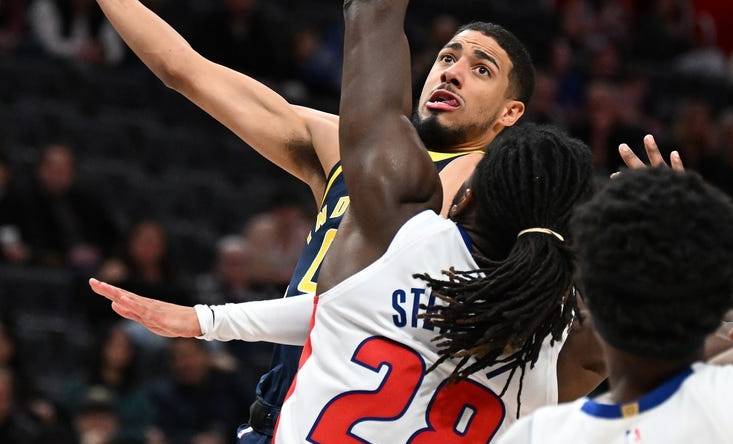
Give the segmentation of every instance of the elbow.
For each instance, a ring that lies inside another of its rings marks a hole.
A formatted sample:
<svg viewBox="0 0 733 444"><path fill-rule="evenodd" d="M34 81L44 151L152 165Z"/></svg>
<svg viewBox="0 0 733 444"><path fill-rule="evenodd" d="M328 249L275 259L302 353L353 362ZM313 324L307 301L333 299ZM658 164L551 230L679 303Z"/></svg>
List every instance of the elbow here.
<svg viewBox="0 0 733 444"><path fill-rule="evenodd" d="M183 93L188 86L192 83L192 79L195 67L200 66L200 60L197 59L198 54L194 52L189 47L182 50L171 50L159 55L151 68L166 87L177 91Z"/></svg>
<svg viewBox="0 0 733 444"><path fill-rule="evenodd" d="M187 73L182 63L167 61L160 61L154 71L156 72L157 76L166 87L178 91L182 90L187 81Z"/></svg>

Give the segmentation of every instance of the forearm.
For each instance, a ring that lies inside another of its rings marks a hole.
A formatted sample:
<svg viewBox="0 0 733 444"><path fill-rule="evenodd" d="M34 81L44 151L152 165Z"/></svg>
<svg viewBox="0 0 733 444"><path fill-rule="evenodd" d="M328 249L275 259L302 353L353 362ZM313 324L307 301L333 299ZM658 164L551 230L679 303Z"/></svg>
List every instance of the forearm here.
<svg viewBox="0 0 733 444"><path fill-rule="evenodd" d="M241 139L269 160L309 185L319 201L324 187L325 172L335 163L338 156L338 145L329 140L317 140L311 135L310 126L311 121L310 116L302 117L303 112L292 106L276 92L254 79L208 60L199 54L172 28L137 0L98 0L99 5L122 38L133 51L165 84L183 95L233 132Z"/></svg>
<svg viewBox="0 0 733 444"><path fill-rule="evenodd" d="M187 65L191 59L200 57L191 47L183 37L154 13L137 0L96 0L110 22L131 50L153 71L156 76L169 86L175 82L176 73Z"/></svg>
<svg viewBox="0 0 733 444"><path fill-rule="evenodd" d="M309 322L313 307L313 297L306 295L280 299L214 306L197 305L195 308L202 334L199 339L224 341L239 340L250 342L256 342L261 341L287 345L303 345L307 337Z"/></svg>
<svg viewBox="0 0 733 444"><path fill-rule="evenodd" d="M340 152L347 186L351 194L351 212L368 237L376 236L381 241L391 240L394 231L403 221L420 211L431 208L439 212L441 195L437 172L409 118L411 113L410 86L410 60L409 47L404 30L404 23L408 0L351 0L344 5L345 29L344 64L340 114Z"/></svg>

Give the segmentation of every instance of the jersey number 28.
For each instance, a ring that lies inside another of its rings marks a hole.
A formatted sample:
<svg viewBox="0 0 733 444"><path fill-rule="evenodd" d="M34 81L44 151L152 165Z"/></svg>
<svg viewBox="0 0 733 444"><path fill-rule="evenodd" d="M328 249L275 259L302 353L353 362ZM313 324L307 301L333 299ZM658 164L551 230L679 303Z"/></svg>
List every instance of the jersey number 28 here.
<svg viewBox="0 0 733 444"><path fill-rule="evenodd" d="M404 345L383 337L371 337L360 344L352 358L352 362L378 373L383 365L389 368L378 389L371 391L349 391L336 396L323 408L308 436L308 442L320 444L363 444L368 442L352 433L353 428L360 423L367 421L379 421L386 422L398 420L406 412L419 389L425 374L425 365L421 356L415 351ZM470 380L463 380L458 382L441 384L435 392L427 408L426 417L427 427L415 431L408 440L407 444L440 444L489 443L504 419L505 411L503 403L490 389Z"/></svg>

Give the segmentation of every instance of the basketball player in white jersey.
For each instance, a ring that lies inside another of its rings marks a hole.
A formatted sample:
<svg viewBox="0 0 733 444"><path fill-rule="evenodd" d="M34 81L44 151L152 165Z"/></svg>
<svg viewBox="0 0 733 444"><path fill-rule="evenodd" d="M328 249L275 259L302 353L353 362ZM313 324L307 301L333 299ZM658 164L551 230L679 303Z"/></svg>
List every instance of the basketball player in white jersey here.
<svg viewBox="0 0 733 444"><path fill-rule="evenodd" d="M610 393L593 400L582 399L569 404L541 409L520 421L500 440L501 444L557 443L598 444L620 444L733 443L733 424L731 413L733 386L733 366L714 366L701 363L705 338L719 326L725 312L733 303L733 230L733 204L728 196L708 185L696 173L681 173L664 168L625 173L578 210L573 222L573 231L577 248L580 273L580 287L603 346L609 370Z"/></svg>

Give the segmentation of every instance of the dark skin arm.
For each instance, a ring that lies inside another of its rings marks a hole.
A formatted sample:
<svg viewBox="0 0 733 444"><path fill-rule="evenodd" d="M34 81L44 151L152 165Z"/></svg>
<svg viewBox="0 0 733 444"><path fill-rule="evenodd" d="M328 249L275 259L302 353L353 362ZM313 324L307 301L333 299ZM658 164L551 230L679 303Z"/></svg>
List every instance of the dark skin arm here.
<svg viewBox="0 0 733 444"><path fill-rule="evenodd" d="M409 0L347 0L344 4L345 29L344 60L339 128L340 138L340 153L346 182L351 198L350 208L342 223L337 237L321 270L318 291L323 293L376 260L384 253L398 230L406 221L423 210L432 209L439 213L442 201L442 191L438 174L409 118L412 107L410 96L410 59L408 42L404 30L404 20Z"/></svg>

